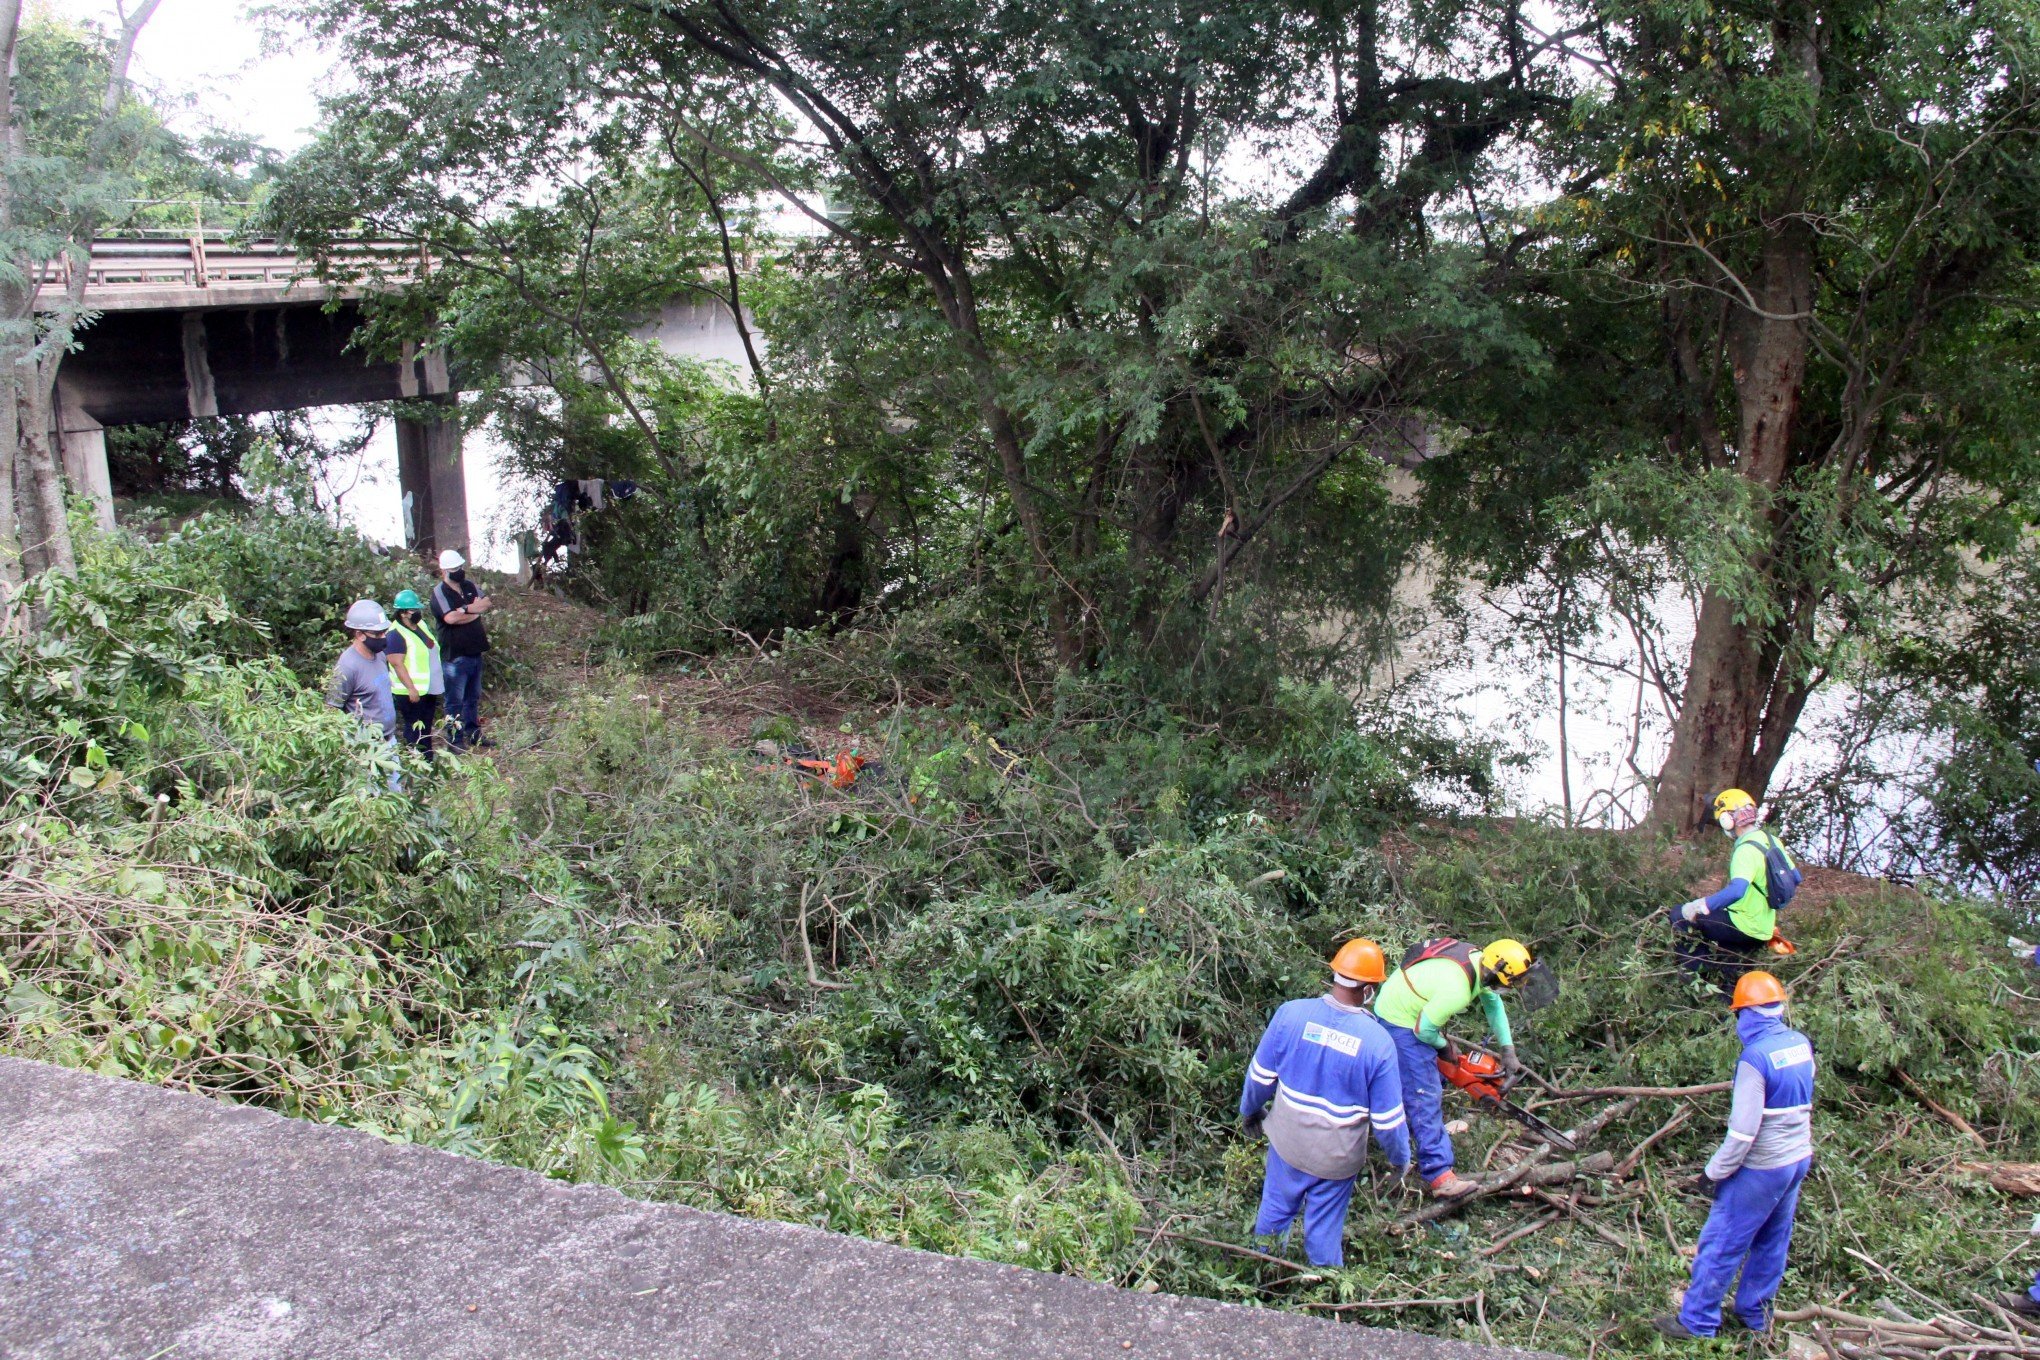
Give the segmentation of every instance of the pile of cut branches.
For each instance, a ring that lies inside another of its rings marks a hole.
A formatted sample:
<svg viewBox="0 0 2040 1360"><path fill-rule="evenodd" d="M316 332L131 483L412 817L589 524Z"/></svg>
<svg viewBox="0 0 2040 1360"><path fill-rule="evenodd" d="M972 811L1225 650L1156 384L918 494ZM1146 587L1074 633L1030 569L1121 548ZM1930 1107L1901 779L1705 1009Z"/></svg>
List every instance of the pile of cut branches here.
<svg viewBox="0 0 2040 1360"><path fill-rule="evenodd" d="M1775 1313L1774 1321L1780 1325L1809 1324L1822 1353L1834 1360L1881 1360L1884 1356L1904 1360L2040 1360L2040 1328L1979 1297L1980 1306L1999 1321L1998 1327L1977 1323L1941 1313L1922 1319L1884 1301L1876 1305L1879 1315L1863 1315L1820 1304Z"/></svg>

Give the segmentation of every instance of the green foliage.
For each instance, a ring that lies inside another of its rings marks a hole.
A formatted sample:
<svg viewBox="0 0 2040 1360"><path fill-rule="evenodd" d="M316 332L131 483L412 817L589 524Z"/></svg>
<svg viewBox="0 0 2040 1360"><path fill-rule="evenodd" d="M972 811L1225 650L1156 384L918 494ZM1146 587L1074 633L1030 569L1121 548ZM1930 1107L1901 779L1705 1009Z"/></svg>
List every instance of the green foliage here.
<svg viewBox="0 0 2040 1360"><path fill-rule="evenodd" d="M389 339L442 340L489 373L510 357L546 375L550 392L495 403L530 466L560 476L631 474L657 486L657 503L594 525L588 590L626 616L617 639L636 658L701 649L727 627L758 634L971 599L1000 672L1132 666L1211 702L1210 675L1242 667L1268 692L1282 663L1307 676L1380 652L1390 588L1412 545L1382 463L1422 455L1442 387L1469 368L1516 376L1541 362L1493 284L1510 260L1472 243L1487 228L1475 188L1545 123L1564 120L1574 73L1515 13L1461 4L1308 13L1264 0L1212 12L1091 4L1077 12L956 0L906 10L818 0L749 12L692 3L634 10L592 0L302 2L292 7L349 56L360 79L274 199L278 224L343 271L342 234L360 228L426 246L449 266L385 311ZM710 398L627 339L656 307L707 297L759 325L772 343L745 347L749 394ZM771 240L746 208L767 196L816 225L812 241ZM1258 167L1253 184L1228 174L1243 154Z"/></svg>
<svg viewBox="0 0 2040 1360"><path fill-rule="evenodd" d="M1930 601L1917 630L1896 644L1890 666L1899 682L1925 692L1928 723L1953 734L1946 756L1937 763L1928 787L1929 843L1922 855L1930 872L1938 870L1959 881L1981 881L2009 897L2030 897L2040 885L2040 543L2028 534L2014 550L1968 580L1959 614L1942 595Z"/></svg>
<svg viewBox="0 0 2040 1360"><path fill-rule="evenodd" d="M1435 933L1525 938L1564 980L1560 1001L1517 1026L1526 1059L1565 1086L1718 1081L1737 1051L1721 999L1670 963L1661 914L1709 870L1665 841L1480 819L1492 759L1321 687L1291 684L1221 726L1185 718L1112 675L1074 676L968 708L886 703L817 721L770 702L832 674L840 703L881 686L860 658L894 653L803 638L733 683L612 671L548 687L503 734L500 771L473 760L409 766L392 793L387 752L269 655L224 659L211 641L224 601L194 593L187 617L159 607L149 584L202 558L191 544L95 546L79 582L42 584L70 688L46 685L22 647L3 654L20 745L55 762L13 793L0 834L14 872L0 879L0 1050L180 1085L634 1193L1145 1287L1291 1305L1483 1292L1487 1323L1502 1341L1649 1354L1638 1325L1687 1269L1660 1229L1689 1242L1705 1210L1669 1188L1719 1137L1714 1102L1646 1159L1631 1250L1555 1225L1492 1261L1473 1252L1520 1221L1513 1203L1489 1203L1432 1230L1406 1230L1407 1192L1364 1183L1352 1212L1348 1268L1314 1281L1189 1239L1246 1243L1262 1153L1232 1127L1239 1082L1266 1015L1284 1000L1318 991L1331 947L1364 932L1395 952ZM1935 1172L1955 1147L1912 1088L1961 1113L2014 1156L2040 1147L2040 1015L1995 942L2003 924L1968 901L1816 879L1787 915L1795 1018L1821 1047L1820 1159L1787 1297L1878 1288L1850 1245L1950 1299L2001 1267L1995 1205ZM851 789L826 787L747 744L761 737L877 756ZM1458 1149L1468 1167L1498 1152L1505 1127L1476 1114ZM1612 1124L1601 1145L1626 1151L1665 1117L1650 1106ZM1406 1312L1393 1321L1473 1337L1473 1318Z"/></svg>
<svg viewBox="0 0 2040 1360"><path fill-rule="evenodd" d="M89 571L93 590L119 588L133 598L206 601L225 604L206 631L207 648L224 661L275 654L304 681L322 685L347 638L339 623L354 600L372 597L387 606L399 589L426 584L416 569L384 555L351 529L339 527L317 514L290 514L257 508L244 516L211 510L181 525L147 547L115 535L93 549L104 559Z"/></svg>
<svg viewBox="0 0 2040 1360"><path fill-rule="evenodd" d="M1110 868L1078 894L1038 893L1016 902L1004 892L933 904L887 937L863 986L834 1008L823 1035L802 1037L844 1055L851 1074L919 1090L935 1111L1045 1115L1062 1123L1071 1106L1168 1145L1198 1136L1239 1075L1229 1050L1258 1024L1264 999L1313 974L1311 952L1281 915L1255 903L1249 870L1279 848L1252 822L1194 847L1158 844Z"/></svg>
<svg viewBox="0 0 2040 1360"><path fill-rule="evenodd" d="M1370 772L1407 768L1406 749L1318 691L1296 690L1279 713L1243 714L1227 744L1114 705L1097 685L1058 686L1059 712L990 732L923 714L888 730L882 784L836 795L689 734L685 717L651 711L615 676L565 714L560 752L519 773L525 825L588 852L583 868L614 909L577 912L582 950L557 954L574 983L565 1003L621 1046L655 1035L610 1081L613 1103L642 1129L652 1169L676 1157L664 1192L693 1203L822 1224L921 1245L1033 1261L976 1219L980 1179L953 1149L996 1145L1015 1182L1047 1176L1061 1194L1104 1193L1092 1231L1122 1203L1144 1224L1239 1241L1258 1190L1258 1154L1226 1131L1248 1050L1274 1005L1318 988L1322 953L1355 932L1400 949L1436 932L1529 939L1565 980L1561 1001L1518 1025L1528 1059L1569 1086L1719 1081L1737 1050L1720 998L1671 964L1662 908L1691 895L1696 864L1653 839L1477 825L1389 835L1423 804L1407 784L1387 792L1378 822L1339 804ZM1839 901L1812 891L1793 912L1795 1014L1823 1051L1821 1193L1806 1201L1807 1232L1920 1263L1919 1281L1961 1282L1992 1269L1989 1202L1940 1184L1898 1216L1875 1210L1939 1143L1904 1085L1906 1078L2018 1149L2040 1142L2034 1014L1992 949L1997 922L1968 903L1857 886ZM1683 1279L1686 1263L1655 1233L1628 1255L1558 1230L1513 1254L1558 1284L1475 1266L1498 1336L1609 1334L1625 1353L1649 1342L1618 1328ZM1307 1297L1329 1302L1406 1289L1448 1295L1467 1286L1461 1245L1507 1232L1512 1211L1486 1208L1429 1240L1385 1235L1408 1205L1362 1193L1354 1211L1351 1268ZM1225 1297L1252 1297L1274 1277L1193 1244L1160 1247L1138 1228L1055 1251L1067 1269ZM1860 1281L1861 1264L1835 1249L1808 1247L1791 1288L1819 1298ZM1719 1135L1712 1109L1653 1158L1656 1167L1696 1166ZM1685 1241L1703 1212L1668 1192L1669 1169L1651 1173L1648 1193ZM862 1100L888 1109L891 1151L868 1151L854 1123ZM1663 1111L1643 1109L1603 1136L1618 1153L1650 1131ZM1474 1165L1498 1142L1499 1126L1476 1118L1460 1157ZM1242 800L1281 796L1281 819L1242 813ZM1303 772L1308 750L1326 753L1315 788ZM1357 732L1350 755L1318 721ZM930 1217L935 1176L951 1204Z"/></svg>
<svg viewBox="0 0 2040 1360"><path fill-rule="evenodd" d="M445 962L343 907L284 905L265 885L218 866L178 859L139 828L104 838L49 816L11 821L3 843L16 871L0 883L1 1047L12 1053L120 1076L270 1103L293 1115L367 1102L387 1088L444 1020L442 997L455 983Z"/></svg>

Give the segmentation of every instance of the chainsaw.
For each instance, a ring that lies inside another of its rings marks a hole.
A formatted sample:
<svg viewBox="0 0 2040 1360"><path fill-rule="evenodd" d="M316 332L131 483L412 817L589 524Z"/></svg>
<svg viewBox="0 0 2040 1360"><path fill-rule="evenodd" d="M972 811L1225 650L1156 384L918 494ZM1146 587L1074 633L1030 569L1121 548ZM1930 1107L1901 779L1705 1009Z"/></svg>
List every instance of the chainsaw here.
<svg viewBox="0 0 2040 1360"><path fill-rule="evenodd" d="M1444 1080L1466 1093L1477 1105L1494 1115L1512 1120L1563 1152L1576 1152L1576 1145L1568 1135L1508 1098L1507 1094L1515 1082L1515 1078L1504 1075L1499 1058L1480 1050L1460 1050L1452 1057L1439 1057L1438 1068Z"/></svg>

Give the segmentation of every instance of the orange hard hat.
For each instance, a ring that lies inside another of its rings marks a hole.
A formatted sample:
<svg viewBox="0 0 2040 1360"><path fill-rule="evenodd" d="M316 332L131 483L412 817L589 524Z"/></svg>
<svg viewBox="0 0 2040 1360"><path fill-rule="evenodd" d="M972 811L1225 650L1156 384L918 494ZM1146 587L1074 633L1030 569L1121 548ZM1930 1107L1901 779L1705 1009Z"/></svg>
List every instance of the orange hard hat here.
<svg viewBox="0 0 2040 1360"><path fill-rule="evenodd" d="M1756 970L1744 974L1737 983L1731 1003L1732 1011L1750 1007L1785 1003L1787 999L1784 987L1774 975L1766 971Z"/></svg>
<svg viewBox="0 0 2040 1360"><path fill-rule="evenodd" d="M1342 945L1331 960L1331 968L1336 978L1343 982L1381 984L1386 981L1387 970L1384 952L1376 942L1366 939L1353 939Z"/></svg>

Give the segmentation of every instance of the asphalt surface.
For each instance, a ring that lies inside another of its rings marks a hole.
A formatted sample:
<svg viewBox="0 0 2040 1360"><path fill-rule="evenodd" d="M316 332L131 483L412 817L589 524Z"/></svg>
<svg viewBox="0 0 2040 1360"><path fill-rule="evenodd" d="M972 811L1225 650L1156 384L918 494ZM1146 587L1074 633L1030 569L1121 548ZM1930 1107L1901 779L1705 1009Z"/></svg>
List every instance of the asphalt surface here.
<svg viewBox="0 0 2040 1360"><path fill-rule="evenodd" d="M1142 1294L1022 1268L940 1256L804 1228L634 1201L617 1193L166 1090L18 1060L0 1059L0 1353L18 1360L104 1356L121 1360L320 1360L714 1357L718 1360L960 1360L967 1357L1152 1357L1159 1359L1493 1360L1498 1352L1462 1343L1196 1299Z"/></svg>

